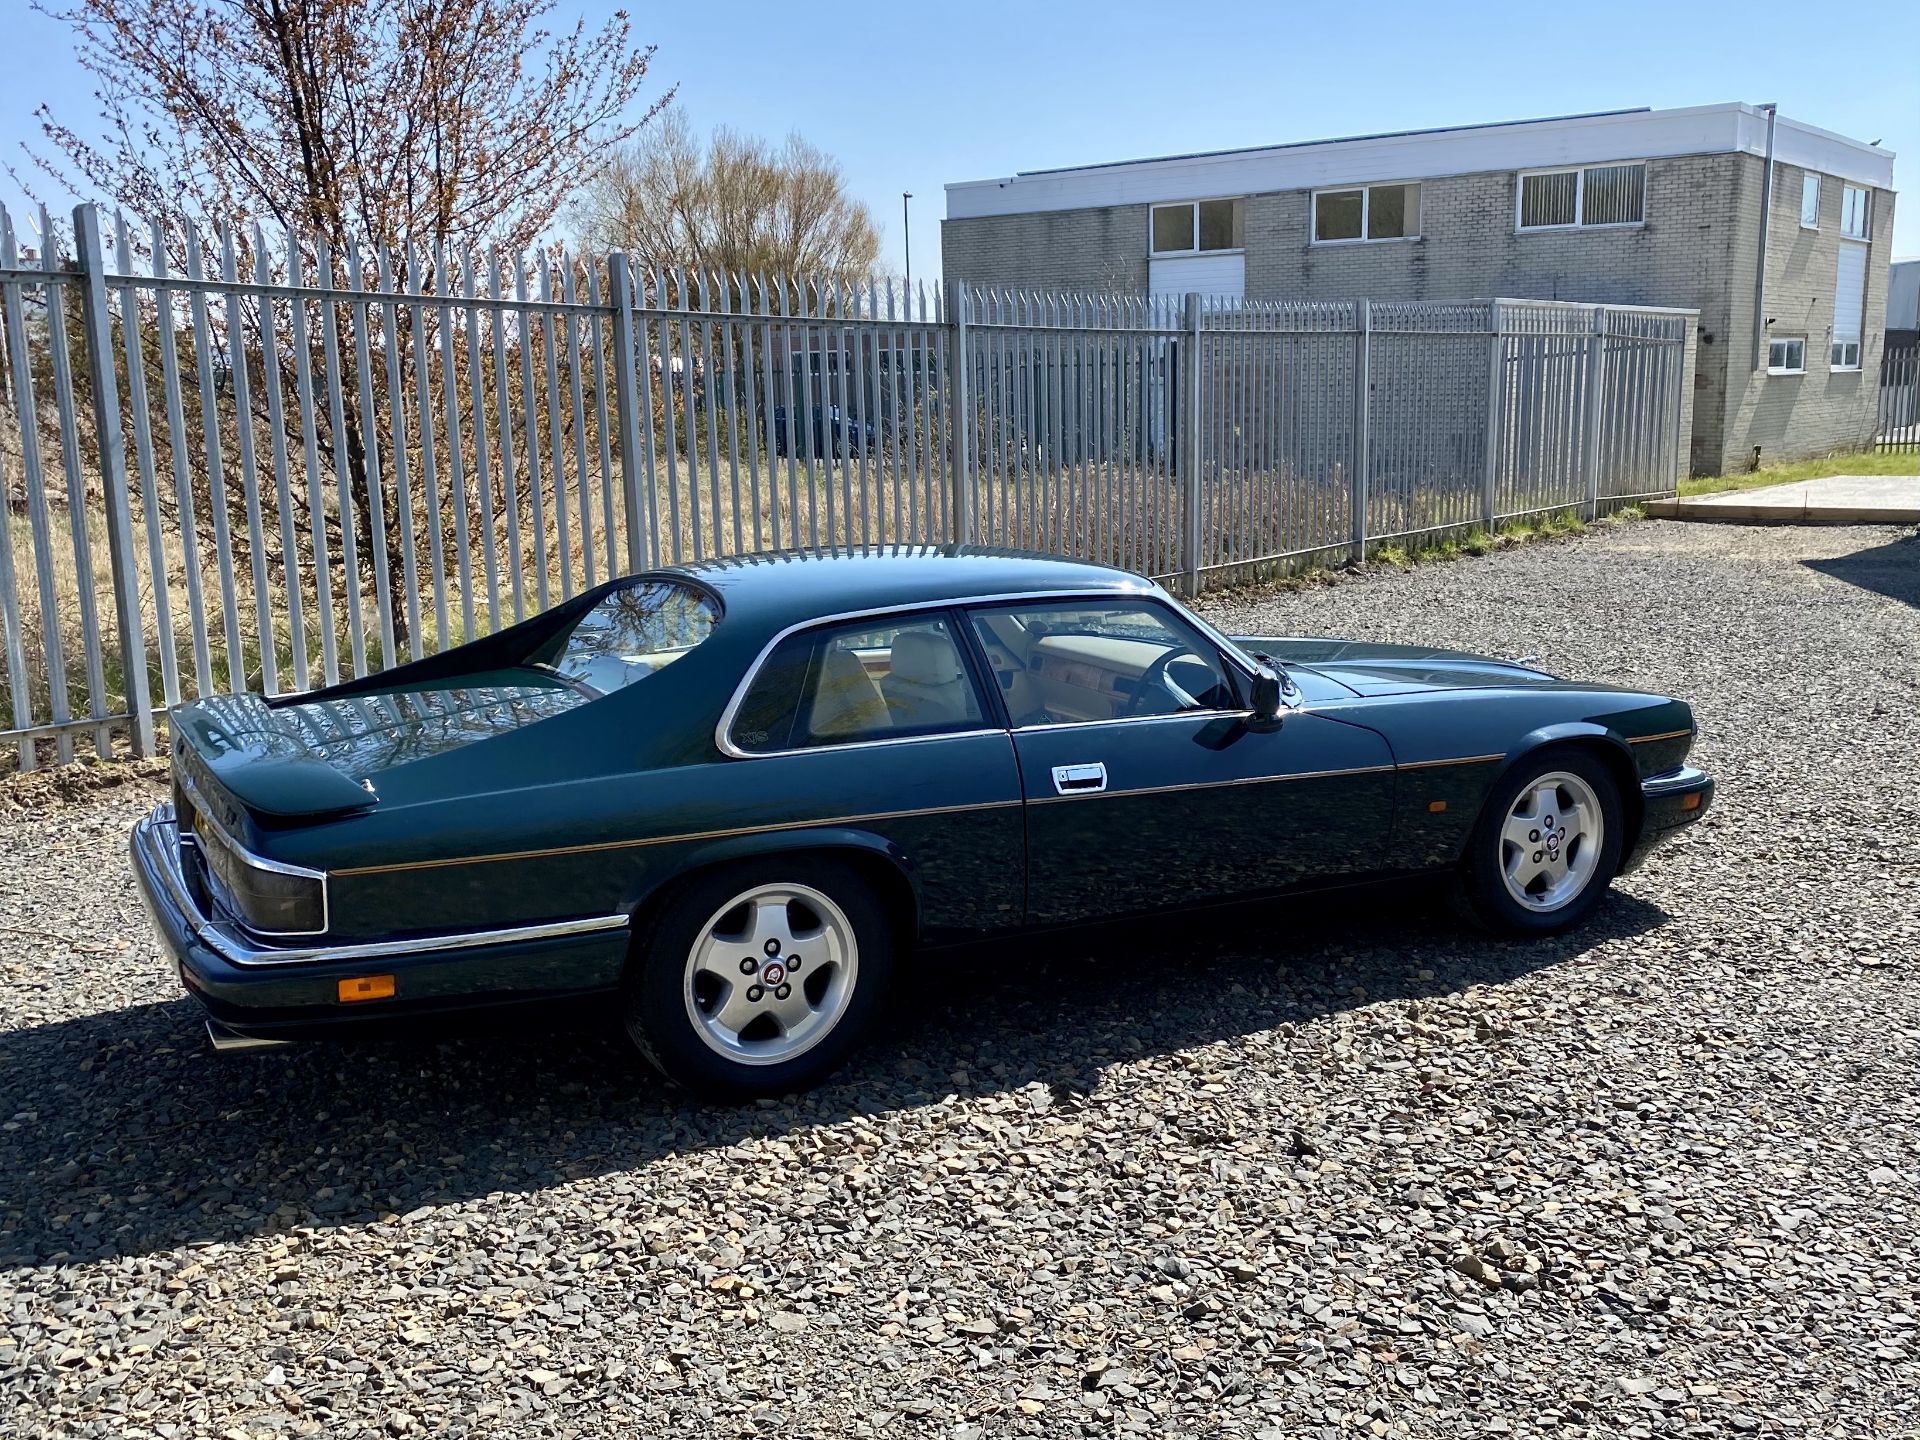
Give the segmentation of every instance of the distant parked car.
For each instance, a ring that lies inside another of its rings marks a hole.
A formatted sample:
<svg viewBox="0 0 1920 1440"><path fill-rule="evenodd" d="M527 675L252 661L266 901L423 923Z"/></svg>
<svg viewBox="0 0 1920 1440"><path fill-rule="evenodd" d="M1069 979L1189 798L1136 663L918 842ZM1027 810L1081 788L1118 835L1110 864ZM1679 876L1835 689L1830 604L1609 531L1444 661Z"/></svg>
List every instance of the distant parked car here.
<svg viewBox="0 0 1920 1440"><path fill-rule="evenodd" d="M182 984L205 1006L221 1049L320 1037L347 1027L405 1029L440 1011L585 997L621 1018L635 1045L668 1075L707 1093L773 1096L823 1079L871 1024L895 962L917 964L937 991L957 943L1384 878L1451 878L1491 927L1536 941L1572 926L1657 842L1705 812L1714 782L1686 763L1695 721L1679 699L1553 677L1523 664L1422 647L1220 634L1146 579L1102 567L988 551L900 551L720 560L617 579L466 646L303 697L215 697L174 709L173 796L134 831L135 869Z"/></svg>
<svg viewBox="0 0 1920 1440"><path fill-rule="evenodd" d="M776 407L773 411L775 454L786 455L790 453L817 458L874 451L877 439L874 424L846 414L839 406L815 406L812 410L812 433L810 449L803 438L798 446L790 446L786 407Z"/></svg>

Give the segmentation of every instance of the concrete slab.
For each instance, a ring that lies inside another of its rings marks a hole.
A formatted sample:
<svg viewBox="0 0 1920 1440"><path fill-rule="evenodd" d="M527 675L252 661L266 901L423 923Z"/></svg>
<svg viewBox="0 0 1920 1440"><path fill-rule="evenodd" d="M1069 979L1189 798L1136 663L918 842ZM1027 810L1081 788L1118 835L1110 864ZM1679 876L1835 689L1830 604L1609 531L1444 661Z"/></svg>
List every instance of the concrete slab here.
<svg viewBox="0 0 1920 1440"><path fill-rule="evenodd" d="M1840 475L1753 489L1655 501L1646 506L1649 514L1666 518L1782 523L1920 523L1920 476L1858 476Z"/></svg>

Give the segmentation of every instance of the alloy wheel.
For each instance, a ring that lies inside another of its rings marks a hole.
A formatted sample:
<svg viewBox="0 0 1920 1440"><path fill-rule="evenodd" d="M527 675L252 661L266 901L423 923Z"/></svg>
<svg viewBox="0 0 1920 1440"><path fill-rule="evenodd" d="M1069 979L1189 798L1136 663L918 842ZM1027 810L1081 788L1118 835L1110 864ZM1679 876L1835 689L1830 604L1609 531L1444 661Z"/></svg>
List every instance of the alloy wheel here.
<svg viewBox="0 0 1920 1440"><path fill-rule="evenodd" d="M1567 771L1555 771L1540 776L1524 788L1513 802L1500 834L1500 866L1508 894L1526 909L1543 913L1558 910L1573 901L1588 887L1598 867L1605 837L1605 820L1600 800L1587 780Z"/></svg>
<svg viewBox="0 0 1920 1440"><path fill-rule="evenodd" d="M740 893L715 912L699 931L686 964L682 994L695 1032L711 1050L731 1061L749 1065L774 1065L796 1058L826 1038L843 1017L852 998L858 974L858 946L853 925L841 908L820 890L793 884L768 884Z"/></svg>

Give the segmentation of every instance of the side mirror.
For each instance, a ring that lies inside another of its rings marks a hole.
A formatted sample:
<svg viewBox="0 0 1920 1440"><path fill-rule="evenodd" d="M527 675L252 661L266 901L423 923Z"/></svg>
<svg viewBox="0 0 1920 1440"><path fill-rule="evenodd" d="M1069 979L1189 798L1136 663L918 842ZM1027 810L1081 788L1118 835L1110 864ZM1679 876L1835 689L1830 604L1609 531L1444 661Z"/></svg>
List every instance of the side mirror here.
<svg viewBox="0 0 1920 1440"><path fill-rule="evenodd" d="M1261 669L1255 676L1252 686L1252 725L1258 729L1275 729L1281 724L1282 692L1280 679L1272 670Z"/></svg>

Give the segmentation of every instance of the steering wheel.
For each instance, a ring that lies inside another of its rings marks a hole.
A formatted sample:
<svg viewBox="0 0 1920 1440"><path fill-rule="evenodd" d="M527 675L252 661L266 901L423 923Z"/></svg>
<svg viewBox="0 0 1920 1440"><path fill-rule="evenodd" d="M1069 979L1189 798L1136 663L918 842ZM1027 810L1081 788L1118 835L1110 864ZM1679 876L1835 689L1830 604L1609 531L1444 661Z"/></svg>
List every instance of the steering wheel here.
<svg viewBox="0 0 1920 1440"><path fill-rule="evenodd" d="M1198 698L1188 693L1170 674L1170 664L1180 659L1189 657L1205 665L1205 661L1198 653L1182 646L1169 649L1151 663L1140 677L1124 712L1126 718L1141 714L1144 702L1156 685L1174 699L1176 710L1202 709Z"/></svg>

